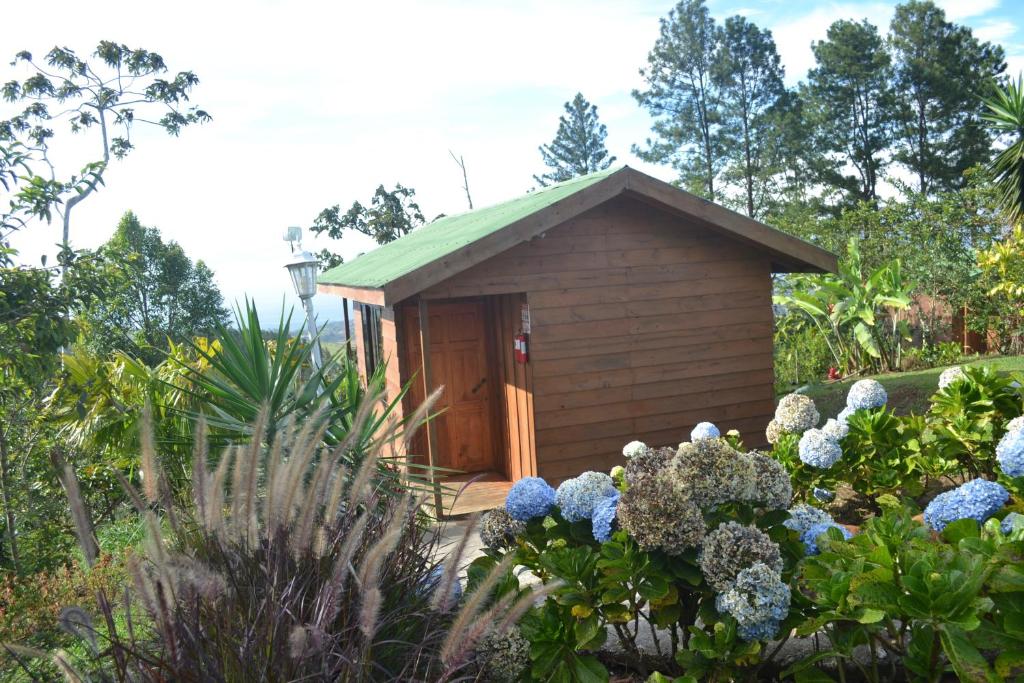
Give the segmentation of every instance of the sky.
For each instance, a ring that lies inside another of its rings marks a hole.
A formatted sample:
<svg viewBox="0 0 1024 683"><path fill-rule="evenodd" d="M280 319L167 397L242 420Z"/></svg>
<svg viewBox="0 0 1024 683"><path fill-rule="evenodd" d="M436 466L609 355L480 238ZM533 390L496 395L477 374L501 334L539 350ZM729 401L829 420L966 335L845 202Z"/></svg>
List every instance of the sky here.
<svg viewBox="0 0 1024 683"><path fill-rule="evenodd" d="M533 175L544 170L537 147L553 138L564 103L580 90L595 105L608 129L607 147L619 161L669 181L672 169L642 163L629 149L648 138L651 120L630 95L644 84L638 72L658 34L658 21L675 3L644 0L433 0L429 2L322 2L265 0L159 3L109 0L99 3L0 0L7 30L0 45L0 80L21 75L5 59L24 48L40 56L56 43L88 55L100 39L112 40L159 52L173 71L189 69L201 78L192 100L212 115L212 122L186 129L177 139L139 125L133 134L136 150L108 170L105 187L74 209L71 231L72 246L92 249L109 238L123 212L130 210L211 267L228 304L253 297L264 320L297 303L283 265L290 253L282 236L289 225L308 226L326 206L369 200L378 184L411 186L426 217L466 210L461 174L448 151L464 157L474 203L478 208L530 190ZM814 62L810 47L836 19L867 19L885 30L896 2L815 2L808 0L709 0L708 6L719 21L738 13L773 31L790 86L803 79ZM971 26L979 38L1003 44L1013 76L1024 69L1024 3L1017 0L940 0L950 19ZM56 253L60 225L34 224L13 239L25 263L38 263L41 253ZM58 138L56 162L69 173L98 156L97 139L66 135ZM331 247L349 258L374 246L368 238L356 234ZM341 318L341 299L318 294L316 304L321 321ZM315 250L322 244L307 237L302 246Z"/></svg>

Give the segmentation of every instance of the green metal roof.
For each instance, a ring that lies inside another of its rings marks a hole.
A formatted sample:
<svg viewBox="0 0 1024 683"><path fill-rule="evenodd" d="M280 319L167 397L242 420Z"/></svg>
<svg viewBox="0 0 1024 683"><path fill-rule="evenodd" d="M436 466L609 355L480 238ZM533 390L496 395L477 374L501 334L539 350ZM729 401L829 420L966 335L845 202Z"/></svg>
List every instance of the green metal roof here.
<svg viewBox="0 0 1024 683"><path fill-rule="evenodd" d="M610 176L623 167L615 167L546 187L499 204L441 218L402 237L322 273L318 279L318 283L341 285L352 287L378 289L391 282L559 201Z"/></svg>

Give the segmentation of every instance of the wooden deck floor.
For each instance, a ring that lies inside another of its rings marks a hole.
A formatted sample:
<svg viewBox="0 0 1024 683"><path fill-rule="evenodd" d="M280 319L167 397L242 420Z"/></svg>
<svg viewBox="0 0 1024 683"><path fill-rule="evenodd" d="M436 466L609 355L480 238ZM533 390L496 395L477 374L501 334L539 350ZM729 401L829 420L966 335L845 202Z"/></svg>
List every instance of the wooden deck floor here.
<svg viewBox="0 0 1024 683"><path fill-rule="evenodd" d="M444 479L443 482L447 490L442 498L446 516L457 516L491 509L502 506L512 485L502 474L491 472L454 475Z"/></svg>

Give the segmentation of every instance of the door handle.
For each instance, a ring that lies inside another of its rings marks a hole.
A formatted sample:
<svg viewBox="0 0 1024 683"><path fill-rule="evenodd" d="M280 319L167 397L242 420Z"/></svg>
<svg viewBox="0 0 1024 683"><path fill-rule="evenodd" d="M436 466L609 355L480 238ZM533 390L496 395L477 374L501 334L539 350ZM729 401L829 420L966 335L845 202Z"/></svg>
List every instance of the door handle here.
<svg viewBox="0 0 1024 683"><path fill-rule="evenodd" d="M471 391L472 394L474 394L486 383L487 379L487 377L483 378L475 385Z"/></svg>

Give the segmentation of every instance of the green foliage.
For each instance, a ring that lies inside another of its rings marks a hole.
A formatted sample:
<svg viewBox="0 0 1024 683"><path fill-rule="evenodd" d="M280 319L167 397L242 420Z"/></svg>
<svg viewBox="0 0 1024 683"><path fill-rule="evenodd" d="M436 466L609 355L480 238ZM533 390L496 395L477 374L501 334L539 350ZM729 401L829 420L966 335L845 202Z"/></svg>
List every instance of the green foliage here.
<svg viewBox="0 0 1024 683"><path fill-rule="evenodd" d="M105 275L103 295L92 299L76 316L82 327L82 343L99 354L106 355L115 350L125 351L150 363L160 360L170 344L187 342L196 337L208 337L227 316L222 297L209 268L201 261L193 262L176 242L164 242L158 229L143 226L131 211L122 217L111 239L96 252L94 259Z"/></svg>
<svg viewBox="0 0 1024 683"><path fill-rule="evenodd" d="M392 496L389 482L376 478L378 450L368 453L359 469L348 468L340 457L346 448L322 448L325 421L315 418L278 432L268 444L259 419L249 445L231 447L211 471L204 434L199 435L193 461L194 490L186 503L168 497L166 477L153 458L146 462L144 494L128 489L147 526L142 561L128 564L131 587L97 585L95 609L74 609L65 619L89 649L88 665L100 670L92 680L191 680L197 671L219 680L341 680L352 681L447 680L468 674L474 665L470 653L483 634L480 624L510 626L536 598L527 592L521 604L506 604L483 610L483 602L472 595L458 608L455 570L458 556L444 569L436 561L439 536L421 522L414 498ZM69 681L82 680L82 670L60 652L51 655ZM120 610L139 610L149 628L141 629L116 621ZM47 653L22 646L12 649L22 660ZM485 579L481 590L487 592L494 579ZM82 504L71 493L71 507Z"/></svg>
<svg viewBox="0 0 1024 683"><path fill-rule="evenodd" d="M341 240L347 230L351 230L373 238L377 244L384 244L395 240L425 223L424 215L415 200L415 190L397 183L393 190L387 191L383 185L378 186L368 207L357 201L343 214L338 204L324 209L315 219L310 229L315 235L326 234L330 239ZM323 249L318 255L322 267L329 268L344 262L342 257L328 249Z"/></svg>
<svg viewBox="0 0 1024 683"><path fill-rule="evenodd" d="M998 193L1000 206L1011 223L1018 224L1024 216L1024 80L1020 76L1016 82L1010 81L1003 87L997 87L991 97L984 100L987 111L983 117L997 135L1005 135L1010 137L1010 144L993 158L988 169Z"/></svg>
<svg viewBox="0 0 1024 683"><path fill-rule="evenodd" d="M930 1L911 0L896 7L890 27L889 44L893 54L896 107L895 160L914 174L917 180L917 191L926 195L939 190L952 190L964 185L964 172L975 165L985 163L990 157L991 137L982 125L978 102L1005 69L1003 48L976 39L969 28L948 22L943 10Z"/></svg>
<svg viewBox="0 0 1024 683"><path fill-rule="evenodd" d="M960 346L957 342L948 341L932 344L925 342L919 347L912 347L903 351L902 370L913 370L947 366L955 364L964 355Z"/></svg>
<svg viewBox="0 0 1024 683"><path fill-rule="evenodd" d="M13 63L24 65L32 74L22 81L11 80L3 84L1 94L7 102L24 104L25 108L8 120L0 120L0 172L6 179L5 186L13 185L11 204L0 213L0 241L10 231L24 227L28 218L50 220L55 212L63 219L63 247L69 246L71 210L104 183L104 175L112 158L121 159L133 149L131 132L137 123L152 124L177 137L184 127L211 120L207 112L189 104L190 93L200 80L194 73L184 70L167 79L168 68L160 54L109 41L100 41L88 62L66 47L53 47L40 63L29 51L18 52ZM96 155L84 164L80 172L65 179L57 177L51 146L57 124L65 124L70 132L94 134Z"/></svg>
<svg viewBox="0 0 1024 683"><path fill-rule="evenodd" d="M825 379L830 367L834 366L835 360L825 338L804 314L791 313L776 320L776 327L774 335L774 364L775 394L787 393L804 384Z"/></svg>
<svg viewBox="0 0 1024 683"><path fill-rule="evenodd" d="M538 147L543 161L549 171L533 178L541 187L609 168L617 159L613 156L609 157L605 144L608 129L598 120L597 107L585 99L581 93L577 93L573 99L564 105L565 114L559 118L558 131L550 144Z"/></svg>
<svg viewBox="0 0 1024 683"><path fill-rule="evenodd" d="M941 681L949 668L962 680L1003 680L984 653L1005 648L994 666L1005 673L1021 657L1020 631L1012 624L1024 602L1024 573L1019 562L1024 550L1019 531L1006 538L999 530L998 520L992 520L980 531L975 520L962 520L947 527L940 539L932 535L903 508L894 508L869 521L850 542L826 544L824 552L803 562L801 588L814 605L814 612L797 630L802 635L823 631L832 647L828 655L855 666L867 681L916 680ZM888 656L864 663L853 656L853 647L866 644ZM788 673L806 671L816 663L813 659L795 664Z"/></svg>
<svg viewBox="0 0 1024 683"><path fill-rule="evenodd" d="M908 307L910 303L909 288L904 281L899 260L892 262L869 273L863 267L857 240L850 240L845 259L841 260L838 274L793 276L787 283L790 291L774 296L774 302L806 316L825 339L837 367L857 372L869 369L898 369L902 343L909 338L909 327L905 321L897 319L892 313Z"/></svg>

